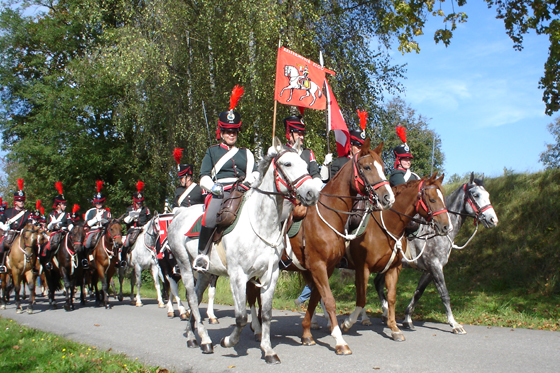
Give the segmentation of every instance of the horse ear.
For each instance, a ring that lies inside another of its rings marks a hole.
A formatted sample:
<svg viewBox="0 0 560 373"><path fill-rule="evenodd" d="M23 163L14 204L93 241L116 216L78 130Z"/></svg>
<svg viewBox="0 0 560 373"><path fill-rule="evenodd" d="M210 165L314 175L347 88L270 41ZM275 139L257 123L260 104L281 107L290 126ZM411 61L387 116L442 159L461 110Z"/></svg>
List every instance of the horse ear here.
<svg viewBox="0 0 560 373"><path fill-rule="evenodd" d="M374 152L381 156L382 151L384 143L385 142L381 142L374 150Z"/></svg>
<svg viewBox="0 0 560 373"><path fill-rule="evenodd" d="M359 153L359 157L362 157L368 154L369 150L370 150L371 142L369 138L366 138Z"/></svg>
<svg viewBox="0 0 560 373"><path fill-rule="evenodd" d="M474 178L474 172L471 172L469 184L473 184Z"/></svg>
<svg viewBox="0 0 560 373"><path fill-rule="evenodd" d="M438 180L440 183L441 184L443 184L443 180L445 175L444 172Z"/></svg>
<svg viewBox="0 0 560 373"><path fill-rule="evenodd" d="M295 143L294 148L298 153L302 151L302 148L303 146L301 138L298 138Z"/></svg>
<svg viewBox="0 0 560 373"><path fill-rule="evenodd" d="M273 140L273 147L276 152L276 153L280 153L282 150L282 146L283 146L280 140L275 136Z"/></svg>
<svg viewBox="0 0 560 373"><path fill-rule="evenodd" d="M118 219L115 220L120 224L121 223L123 218L125 217L126 213L122 214Z"/></svg>

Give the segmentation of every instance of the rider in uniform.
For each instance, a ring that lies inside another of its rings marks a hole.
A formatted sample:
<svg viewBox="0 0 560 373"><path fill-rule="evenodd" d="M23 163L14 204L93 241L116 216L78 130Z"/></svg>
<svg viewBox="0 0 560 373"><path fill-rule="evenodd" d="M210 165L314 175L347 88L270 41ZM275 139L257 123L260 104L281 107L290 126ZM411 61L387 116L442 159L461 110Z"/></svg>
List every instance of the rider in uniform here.
<svg viewBox="0 0 560 373"><path fill-rule="evenodd" d="M332 154L328 153L325 157L325 160L321 169L321 179L326 183L354 156L360 152L366 137L365 129L367 121L367 112L358 110L358 115L360 119L360 125L361 129L351 130L349 131L350 139L350 151L347 155L342 154L332 163ZM330 174L329 171L329 164L330 166Z"/></svg>
<svg viewBox="0 0 560 373"><path fill-rule="evenodd" d="M31 219L32 213L26 210L24 207L26 196L23 190L24 184L24 179L18 179L17 181L19 190L14 193L14 206L5 210L3 215L0 216L0 229L5 231L0 244L0 273L2 274L7 272L5 264L5 257L17 233L19 233Z"/></svg>
<svg viewBox="0 0 560 373"><path fill-rule="evenodd" d="M289 116L283 120L286 128L286 137L288 141L286 147L292 148L299 138L301 143L303 146L304 137L306 133L305 126L303 119L303 108L299 107L298 108L301 114L298 116ZM302 146L299 155L306 163L308 172L313 179L317 181L318 184L322 185L320 178L319 168L314 154L312 150Z"/></svg>
<svg viewBox="0 0 560 373"><path fill-rule="evenodd" d="M80 206L76 204L74 204L72 211L72 212L70 215L70 221L68 226L68 230L71 231L74 226L79 222L80 218L80 216L78 212L80 208Z"/></svg>
<svg viewBox="0 0 560 373"><path fill-rule="evenodd" d="M245 148L239 148L235 146L241 126L241 115L234 111L238 101L244 92L242 87L234 86L230 100L230 110L220 113L218 120L217 137L222 143L210 147L203 158L200 173L200 185L202 189L210 193L202 223L199 239L198 255L195 259L193 268L204 271L208 269L209 259L205 249L214 232L217 215L223 200L227 198L234 183L239 180L244 180L242 184L247 190L255 179L256 166L254 160L254 156L250 150Z"/></svg>
<svg viewBox="0 0 560 373"><path fill-rule="evenodd" d="M84 219L86 223L85 228L88 232L87 232L84 246L85 250L86 258L82 259L82 264L84 268L89 268L89 261L94 259L91 253L98 241L98 240L102 233L102 228L106 226L111 218L111 213L103 206L106 198L101 192L103 185L103 181L98 180L96 183L97 189L97 193L94 195L93 202L94 207L90 209L85 213L85 217Z"/></svg>
<svg viewBox="0 0 560 373"><path fill-rule="evenodd" d="M66 210L67 202L64 196L62 182L59 181L54 184L59 194L53 198L53 211L48 215L47 222L47 231L51 233L49 241L42 253L41 257L41 261L45 268L50 270L53 266L50 262L50 253L57 251L64 236L64 234L68 232L68 226L70 218L70 214L65 211Z"/></svg>
<svg viewBox="0 0 560 373"><path fill-rule="evenodd" d="M409 146L407 145L405 128L401 126L396 127L397 134L404 144L399 145L393 149L396 158L394 168L390 176L389 180L391 187L405 183L411 180L420 180L419 176L411 170L412 155Z"/></svg>
<svg viewBox="0 0 560 373"><path fill-rule="evenodd" d="M189 207L196 204L200 204L204 203L204 199L201 187L193 181L193 165L187 164L179 164L182 157L183 149L175 148L173 155L177 163L179 181L180 185L175 190L175 196L172 207L174 213L180 207Z"/></svg>
<svg viewBox="0 0 560 373"><path fill-rule="evenodd" d="M118 267L125 267L127 263L126 257L129 249L133 246L144 225L151 219L151 213L148 207L144 206L144 196L142 193L145 183L139 180L136 185L137 192L133 194L133 204L127 208L126 216L124 217L124 221L127 226L128 230L121 252L120 261L116 263Z"/></svg>

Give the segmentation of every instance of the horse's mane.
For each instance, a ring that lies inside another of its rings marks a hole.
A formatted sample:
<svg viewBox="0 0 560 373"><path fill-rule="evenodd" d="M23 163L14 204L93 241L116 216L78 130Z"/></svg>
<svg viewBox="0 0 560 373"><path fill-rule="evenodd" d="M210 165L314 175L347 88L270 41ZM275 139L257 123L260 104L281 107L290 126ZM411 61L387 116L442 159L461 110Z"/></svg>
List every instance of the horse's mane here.
<svg viewBox="0 0 560 373"><path fill-rule="evenodd" d="M270 164L277 154L273 153L275 154L267 154L259 163L257 167L258 175L256 179L251 186L254 187L259 187ZM294 149L288 148L284 148L284 151L296 152Z"/></svg>
<svg viewBox="0 0 560 373"><path fill-rule="evenodd" d="M397 185L392 187L395 198L402 193L407 189L412 187L414 185L412 184L417 185L413 182L419 181L421 180L411 180L411 181L401 184Z"/></svg>

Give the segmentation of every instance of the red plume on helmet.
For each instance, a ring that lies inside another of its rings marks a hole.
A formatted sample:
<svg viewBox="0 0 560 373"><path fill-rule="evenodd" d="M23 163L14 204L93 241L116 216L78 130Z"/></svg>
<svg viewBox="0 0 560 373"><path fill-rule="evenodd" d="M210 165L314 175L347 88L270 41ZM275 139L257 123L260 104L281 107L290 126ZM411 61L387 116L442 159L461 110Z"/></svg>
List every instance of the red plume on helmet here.
<svg viewBox="0 0 560 373"><path fill-rule="evenodd" d="M17 179L17 181L18 187L20 191L23 190L24 186L24 180L20 178L21 179Z"/></svg>
<svg viewBox="0 0 560 373"><path fill-rule="evenodd" d="M139 194L142 191L145 185L145 183L141 181L138 181L136 185L136 188Z"/></svg>
<svg viewBox="0 0 560 373"><path fill-rule="evenodd" d="M145 185L146 184L142 181L138 181L136 185L137 193L134 193L133 196L133 200L136 204L137 203L144 201L144 197L142 193L141 193Z"/></svg>
<svg viewBox="0 0 560 373"><path fill-rule="evenodd" d="M406 134L406 128L402 126L398 125L397 124L396 131L396 132L401 141L406 144L407 143Z"/></svg>
<svg viewBox="0 0 560 373"><path fill-rule="evenodd" d="M358 108L357 113L358 114L360 121L360 126L363 132L364 129L365 130L366 127L368 114L367 111L360 111Z"/></svg>
<svg viewBox="0 0 560 373"><path fill-rule="evenodd" d="M45 210L43 206L40 206L39 210L40 210L41 215L44 216L45 214Z"/></svg>
<svg viewBox="0 0 560 373"><path fill-rule="evenodd" d="M40 199L36 201L36 210L40 210L42 201Z"/></svg>
<svg viewBox="0 0 560 373"><path fill-rule="evenodd" d="M72 211L73 215L74 214L80 209L80 206L77 204L74 204Z"/></svg>
<svg viewBox="0 0 560 373"><path fill-rule="evenodd" d="M244 88L238 85L235 85L233 89L230 98L230 105L229 109L230 111L234 110L238 103L239 99L243 96L244 92Z"/></svg>
<svg viewBox="0 0 560 373"><path fill-rule="evenodd" d="M181 159L183 155L183 149L181 148L175 148L173 152L173 156L178 166L180 163Z"/></svg>
<svg viewBox="0 0 560 373"><path fill-rule="evenodd" d="M55 188L61 196L63 193L63 185L61 181L57 181L55 184Z"/></svg>
<svg viewBox="0 0 560 373"><path fill-rule="evenodd" d="M103 188L103 186L104 182L100 180L97 180L96 182L97 192L100 193L102 188Z"/></svg>

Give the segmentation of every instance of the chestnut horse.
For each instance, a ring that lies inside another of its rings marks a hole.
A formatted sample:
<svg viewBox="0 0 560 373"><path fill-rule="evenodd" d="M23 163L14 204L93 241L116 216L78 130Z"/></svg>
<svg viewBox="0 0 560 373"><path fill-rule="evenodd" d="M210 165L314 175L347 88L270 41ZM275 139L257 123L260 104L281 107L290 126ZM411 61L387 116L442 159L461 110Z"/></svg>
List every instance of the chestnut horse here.
<svg viewBox="0 0 560 373"><path fill-rule="evenodd" d="M392 208L388 211L372 212L364 234L350 242L349 260L355 268L355 281L357 298L356 308L342 324L342 330L347 331L356 322L366 303L367 286L370 273L375 272L384 273L388 305L387 325L391 330L392 338L396 341L404 341L404 337L397 325L395 319L395 307L397 282L402 266L402 243L406 226L412 220L414 215L418 214L433 227L438 235L447 235L452 229L441 188L444 175L437 179L434 173L430 178L412 181L393 187L395 202Z"/></svg>
<svg viewBox="0 0 560 373"><path fill-rule="evenodd" d="M9 254L6 263L8 273L0 275L2 283L2 302L0 309L5 309L8 297L7 292L7 283L9 275L11 275L15 293L16 313L23 313L21 305L20 294L21 283L25 280L28 284L31 295L31 299L26 312L33 313L33 306L35 302L35 285L37 277L36 265L38 252L39 237L43 237L43 229L32 224L28 223L21 232L17 234L11 246Z"/></svg>
<svg viewBox="0 0 560 373"><path fill-rule="evenodd" d="M315 345L310 329L312 316L319 301L322 298L331 323L331 335L336 339L336 354L351 354L351 350L343 338L336 317L336 304L329 285L329 278L345 253L345 241L350 238L343 233L354 202L358 194L367 196L371 207L378 210L390 208L394 201L394 196L384 173L384 164L380 156L382 150L383 142L374 150L370 150L370 138L364 141L361 151L342 167L322 190L317 205L308 209L306 217L298 234L289 240L293 253L292 258L294 262L288 269L301 271L307 282L316 284L313 288L306 314L302 323L303 330L302 341L304 345Z"/></svg>
<svg viewBox="0 0 560 373"><path fill-rule="evenodd" d="M122 238L122 216L118 219L112 219L103 230L103 234L101 238L97 243L93 251L94 263L93 270L92 283L94 286L96 297L96 307L101 300L100 293L97 286L99 280L102 284L102 300L105 308L109 308L108 297L108 287L112 277L116 273L115 264L118 259L117 250L123 245Z"/></svg>
<svg viewBox="0 0 560 373"><path fill-rule="evenodd" d="M83 269L78 260L78 253L82 252L84 248L83 243L85 239L85 233L83 223L81 222L74 225L70 231L66 233L55 255L54 261L59 270L60 276L63 280L65 291L65 302L64 309L67 311L74 310L74 306L73 302L76 283L76 279L81 277Z"/></svg>

